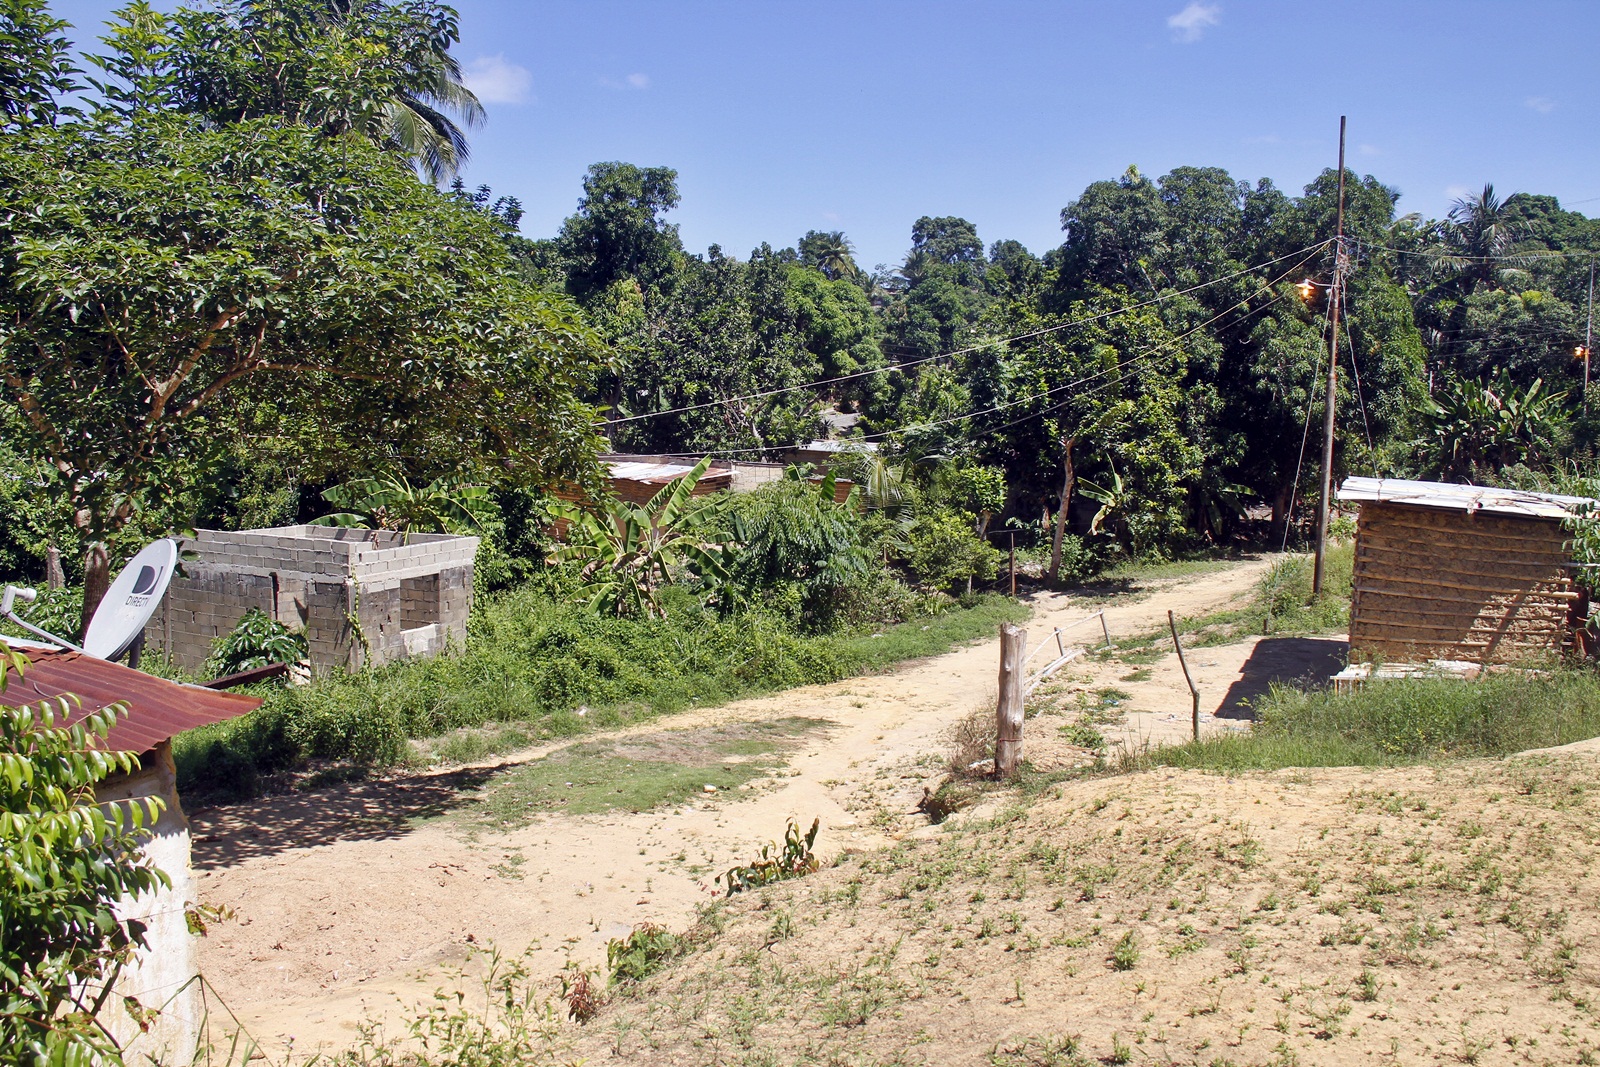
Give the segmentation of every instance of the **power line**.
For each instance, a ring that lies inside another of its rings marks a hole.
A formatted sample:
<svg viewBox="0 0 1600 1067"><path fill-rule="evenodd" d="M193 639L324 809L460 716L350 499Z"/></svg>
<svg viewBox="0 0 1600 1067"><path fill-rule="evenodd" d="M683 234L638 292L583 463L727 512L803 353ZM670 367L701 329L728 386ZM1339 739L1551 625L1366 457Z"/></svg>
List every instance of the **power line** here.
<svg viewBox="0 0 1600 1067"><path fill-rule="evenodd" d="M931 422L917 423L864 435L856 440L871 442L909 431L934 428L992 413L1044 399L1116 372L1174 345L1238 309L1237 303L1202 323L1143 352L1136 353L1114 365L1091 374L1003 404ZM657 454L675 457L732 455L770 452L772 446ZM1074 397L1038 411L1030 412L1008 422L986 428L986 432L993 433L1035 418L1039 418L1065 407ZM1287 295L1280 292L1264 303L1248 311L1229 327L1268 310ZM1298 271L1307 260L1303 260L1278 277L1263 283L1253 296L1272 287ZM1079 396L1092 396L1117 384L1117 379L1098 386Z"/></svg>
<svg viewBox="0 0 1600 1067"><path fill-rule="evenodd" d="M1114 365L1080 379L1060 385L1032 395L985 409L929 423L919 423L867 435L863 439L876 439L911 430L928 429L1003 410L1049 397L1066 389L1070 389L1121 370L1129 365L1177 343L1237 309L1235 304L1207 320L1145 352L1137 353ZM1312 257L1308 256L1276 278L1263 283L1255 295L1272 287L1298 271ZM991 429L1002 429L1030 418L1041 416L1065 406L1065 402ZM1248 313L1252 315L1263 311L1284 296L1280 292L1270 301ZM1313 255L1323 246L1312 246Z"/></svg>
<svg viewBox="0 0 1600 1067"><path fill-rule="evenodd" d="M1138 310L1204 289L1279 263L1305 252L1315 253L1330 243L1325 241L1296 251L1184 289L1165 292L1153 298L1128 306L1012 336L983 342L963 348L910 361L796 385L788 386L605 421L607 426L623 425L639 421L765 398L904 369L937 360L953 358L1001 345L1026 340Z"/></svg>

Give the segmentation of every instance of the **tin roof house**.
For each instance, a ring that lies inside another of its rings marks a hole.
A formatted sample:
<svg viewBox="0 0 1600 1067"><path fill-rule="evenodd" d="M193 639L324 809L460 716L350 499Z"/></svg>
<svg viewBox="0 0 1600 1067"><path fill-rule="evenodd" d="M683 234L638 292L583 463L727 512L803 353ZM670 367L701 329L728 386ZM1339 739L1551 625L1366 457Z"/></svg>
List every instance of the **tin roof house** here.
<svg viewBox="0 0 1600 1067"><path fill-rule="evenodd" d="M1479 666L1529 661L1572 649L1588 614L1588 600L1573 580L1568 534L1562 523L1593 502L1583 498L1470 485L1352 477L1341 485L1338 500L1359 506L1350 629L1351 659L1412 664L1446 660Z"/></svg>

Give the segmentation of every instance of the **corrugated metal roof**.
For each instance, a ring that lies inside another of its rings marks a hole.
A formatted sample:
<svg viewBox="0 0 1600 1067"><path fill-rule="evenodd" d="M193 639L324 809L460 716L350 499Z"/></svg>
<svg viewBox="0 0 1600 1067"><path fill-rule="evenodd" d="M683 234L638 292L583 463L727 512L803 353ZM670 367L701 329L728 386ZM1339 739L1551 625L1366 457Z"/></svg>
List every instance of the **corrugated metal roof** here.
<svg viewBox="0 0 1600 1067"><path fill-rule="evenodd" d="M1379 502L1411 505L1446 510L1495 513L1522 517L1561 520L1575 513L1579 506L1596 503L1588 498L1470 485L1394 479L1351 477L1344 482L1337 495L1340 502Z"/></svg>
<svg viewBox="0 0 1600 1067"><path fill-rule="evenodd" d="M0 694L0 703L13 707L72 694L82 703L69 713L68 724L76 722L93 712L120 701L129 709L112 728L106 743L110 750L144 752L183 731L197 726L234 718L255 709L263 702L260 698L172 682L114 663L71 651L17 648L30 661L22 674L7 673L7 686Z"/></svg>
<svg viewBox="0 0 1600 1067"><path fill-rule="evenodd" d="M665 483L689 473L694 469L694 465L661 461L630 461L609 462L609 475L614 479L655 483ZM702 482L731 479L732 473L730 469L713 467L704 472L698 481Z"/></svg>

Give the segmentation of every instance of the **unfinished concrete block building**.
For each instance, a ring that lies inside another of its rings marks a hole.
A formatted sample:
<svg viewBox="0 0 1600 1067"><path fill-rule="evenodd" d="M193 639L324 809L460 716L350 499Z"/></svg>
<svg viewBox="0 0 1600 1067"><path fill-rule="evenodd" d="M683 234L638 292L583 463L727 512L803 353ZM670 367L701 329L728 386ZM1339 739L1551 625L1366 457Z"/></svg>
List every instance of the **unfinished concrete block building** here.
<svg viewBox="0 0 1600 1067"><path fill-rule="evenodd" d="M400 658L433 655L453 640L464 643L472 599L473 562L479 538L446 534L417 534L303 525L236 532L201 530L182 542L183 563L161 606L145 629L146 648L166 651L180 666L198 670L209 656L214 640L229 633L252 607L307 636L313 670L377 666Z"/></svg>

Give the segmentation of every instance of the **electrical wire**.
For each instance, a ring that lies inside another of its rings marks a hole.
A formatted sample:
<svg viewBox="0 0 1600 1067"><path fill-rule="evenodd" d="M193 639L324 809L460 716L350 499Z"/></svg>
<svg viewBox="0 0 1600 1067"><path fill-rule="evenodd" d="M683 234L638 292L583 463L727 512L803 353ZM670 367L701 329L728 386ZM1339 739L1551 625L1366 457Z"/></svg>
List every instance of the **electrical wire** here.
<svg viewBox="0 0 1600 1067"><path fill-rule="evenodd" d="M1238 309L1237 302L1213 317L1145 352L1137 353L1114 365L1082 378L1015 400L984 409L928 423L918 423L863 436L865 440L881 438L910 430L929 429L1036 401L1116 372L1179 342ZM1312 257L1308 256L1276 278L1264 282L1253 296L1271 288L1298 271ZM1022 419L990 428L990 432L1058 410L1071 401L1065 401L1050 408L1030 413ZM1254 314L1264 310L1284 297L1280 292L1270 301L1246 314ZM1313 256L1323 246L1313 246Z"/></svg>
<svg viewBox="0 0 1600 1067"><path fill-rule="evenodd" d="M1319 356L1316 365L1312 388L1308 393L1302 441L1294 478L1291 484L1291 497L1285 518L1283 537L1280 552L1286 551L1289 532L1292 528L1294 511L1298 494L1299 482L1309 438L1309 429L1312 411L1319 387L1323 382L1320 353L1327 347L1319 345ZM1325 310L1323 331L1319 335L1319 339L1325 336L1330 322Z"/></svg>
<svg viewBox="0 0 1600 1067"><path fill-rule="evenodd" d="M854 440L872 442L911 430L931 429L1043 399L1113 373L1176 344L1238 308L1236 304L1212 318L1148 350L1131 356L1115 365L1092 374L1004 404L931 422L917 423L865 435ZM1073 400L1095 395L1118 384L1118 378L1044 409L1028 413L1008 422L985 428L985 433L993 433L1060 410ZM675 458L762 453L772 451L770 446L674 453L654 453ZM1270 300L1248 311L1229 327L1265 311L1287 296L1279 292ZM1264 284L1263 289L1271 286L1298 269L1298 265L1274 281Z"/></svg>
<svg viewBox="0 0 1600 1067"><path fill-rule="evenodd" d="M624 425L639 421L770 397L899 370L942 359L949 359L1018 341L1027 340L1135 311L1204 289L1279 263L1304 253L1316 253L1332 242L1325 241L1296 251L1184 289L1165 292L1153 298L1128 306L1012 336L985 341L977 344L915 360L804 383L609 420L604 424L608 426Z"/></svg>

